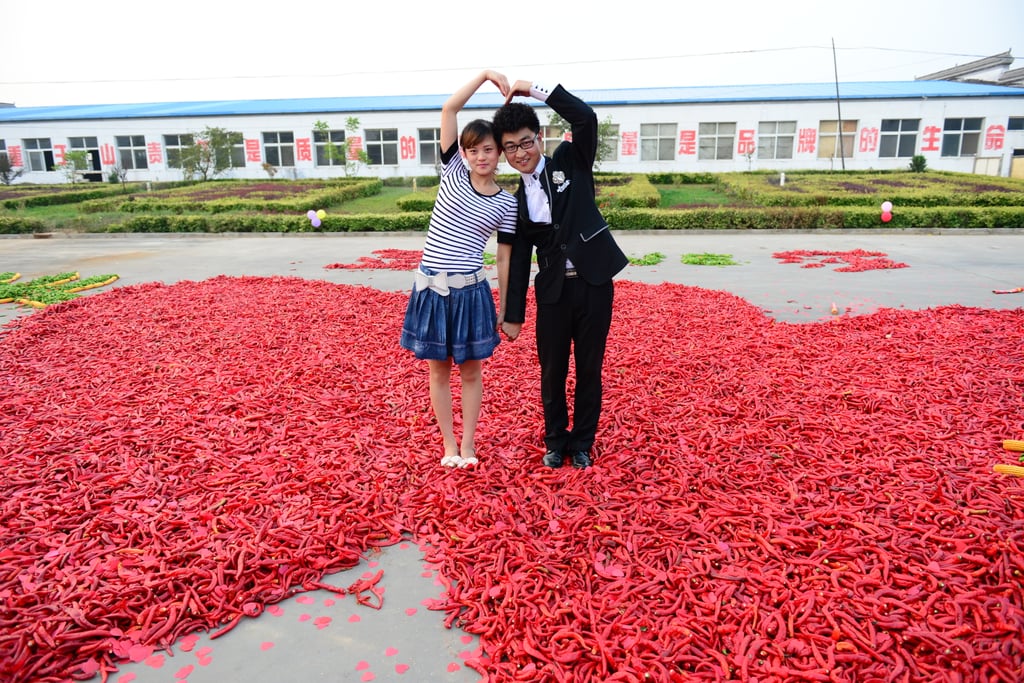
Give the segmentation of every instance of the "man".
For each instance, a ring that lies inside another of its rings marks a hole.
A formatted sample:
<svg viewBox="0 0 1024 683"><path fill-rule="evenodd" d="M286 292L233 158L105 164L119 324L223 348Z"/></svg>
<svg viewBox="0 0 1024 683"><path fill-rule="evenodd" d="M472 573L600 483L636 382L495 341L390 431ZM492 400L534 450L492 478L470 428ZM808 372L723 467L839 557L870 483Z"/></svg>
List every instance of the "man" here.
<svg viewBox="0 0 1024 683"><path fill-rule="evenodd" d="M587 468L593 463L592 450L601 408L603 359L612 316L613 278L628 262L596 205L593 169L598 143L598 119L592 108L558 84L552 91L528 81L517 81L493 119L494 133L510 165L523 175L517 191L518 217L515 235L498 235L503 243L511 243L506 307L500 319L502 331L511 339L517 338L525 317L526 297L534 247L539 268L534 284L537 307L536 334L541 376L546 451L542 462L549 467L561 467L567 458L575 468ZM562 141L550 157L544 156L540 123L532 106L510 102L515 95L527 95L545 103L571 125L572 141ZM570 349L574 354L576 374L573 423L570 430L566 394Z"/></svg>

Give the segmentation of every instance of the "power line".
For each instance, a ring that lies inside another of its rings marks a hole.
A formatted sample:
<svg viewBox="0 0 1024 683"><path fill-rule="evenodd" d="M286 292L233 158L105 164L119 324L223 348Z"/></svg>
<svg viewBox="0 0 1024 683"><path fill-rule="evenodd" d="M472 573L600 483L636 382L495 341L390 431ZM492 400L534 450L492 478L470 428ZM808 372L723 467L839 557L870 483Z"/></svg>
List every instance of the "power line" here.
<svg viewBox="0 0 1024 683"><path fill-rule="evenodd" d="M384 77L401 75L452 72L481 67L452 67L448 68L408 69L385 71L352 71L329 74L294 73L290 74L258 75L249 74L214 76L117 79L22 81L0 81L1 86L95 84L164 83L221 81L226 80L267 80L300 78L309 79L321 79L360 76L375 76ZM806 45L788 47L723 51L647 57L632 57L613 59L513 64L508 68L526 68L612 64L630 62L640 62L763 54L803 50L833 50L831 46ZM860 51L871 50L948 57L982 58L990 55L902 49L886 47L862 46L858 47L835 47L841 51Z"/></svg>

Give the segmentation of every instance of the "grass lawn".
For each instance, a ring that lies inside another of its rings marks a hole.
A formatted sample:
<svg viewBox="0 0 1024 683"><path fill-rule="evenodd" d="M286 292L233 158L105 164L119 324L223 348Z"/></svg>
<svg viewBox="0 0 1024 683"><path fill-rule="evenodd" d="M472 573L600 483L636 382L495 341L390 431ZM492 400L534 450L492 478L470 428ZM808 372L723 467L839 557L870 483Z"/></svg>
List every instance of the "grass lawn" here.
<svg viewBox="0 0 1024 683"><path fill-rule="evenodd" d="M712 184L683 184L681 185L662 185L656 186L661 196L659 207L664 209L700 206L736 205L734 200Z"/></svg>

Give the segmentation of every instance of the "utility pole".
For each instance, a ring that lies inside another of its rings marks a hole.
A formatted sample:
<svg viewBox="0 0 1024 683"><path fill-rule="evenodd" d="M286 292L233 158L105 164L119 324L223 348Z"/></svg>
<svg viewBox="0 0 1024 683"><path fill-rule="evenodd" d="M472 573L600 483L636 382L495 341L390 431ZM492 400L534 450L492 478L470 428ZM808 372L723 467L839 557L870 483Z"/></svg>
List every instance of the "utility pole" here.
<svg viewBox="0 0 1024 683"><path fill-rule="evenodd" d="M834 38L832 38L832 45L834 69L835 86L836 92L838 140L840 158L842 170L845 170L845 158L843 142L843 122L841 112L838 75L836 54Z"/></svg>

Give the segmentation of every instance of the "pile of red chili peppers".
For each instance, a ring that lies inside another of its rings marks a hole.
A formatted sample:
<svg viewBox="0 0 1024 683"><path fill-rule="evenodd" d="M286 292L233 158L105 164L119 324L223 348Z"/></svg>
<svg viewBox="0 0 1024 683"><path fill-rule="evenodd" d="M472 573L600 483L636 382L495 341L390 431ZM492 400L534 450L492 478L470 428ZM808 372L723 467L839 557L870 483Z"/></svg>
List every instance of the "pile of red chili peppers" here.
<svg viewBox="0 0 1024 683"><path fill-rule="evenodd" d="M362 256L352 263L333 263L325 265L324 269L366 269L413 270L417 268L422 257L422 251L418 250L386 249L372 251L374 256Z"/></svg>
<svg viewBox="0 0 1024 683"><path fill-rule="evenodd" d="M778 323L733 295L693 287L619 282L605 371L605 403L593 469L538 468L543 449L537 367L529 323L522 341L503 342L485 368L485 404L477 439L480 466L466 471L439 467L440 442L428 408L426 367L396 345L407 294L291 278L220 278L126 287L57 305L9 324L0 342L0 679L17 682L86 679L109 672L140 649L170 647L186 633L222 630L299 591L323 587L370 548L411 536L426 543L448 586L438 605L447 622L480 636L484 657L468 662L489 681L1020 681L1024 676L1024 489L1020 480L992 473L992 464L1009 461L1000 440L1024 437L1024 311L946 307L920 311L892 310L812 324ZM379 576L364 585L338 586L366 598L389 579Z"/></svg>
<svg viewBox="0 0 1024 683"><path fill-rule="evenodd" d="M888 258L884 252L870 251L859 249L844 251L794 250L774 253L773 257L784 263L802 264L801 268L820 268L830 264L846 264L836 268L835 272L861 272L870 270L895 269L910 267L906 263L896 262Z"/></svg>

